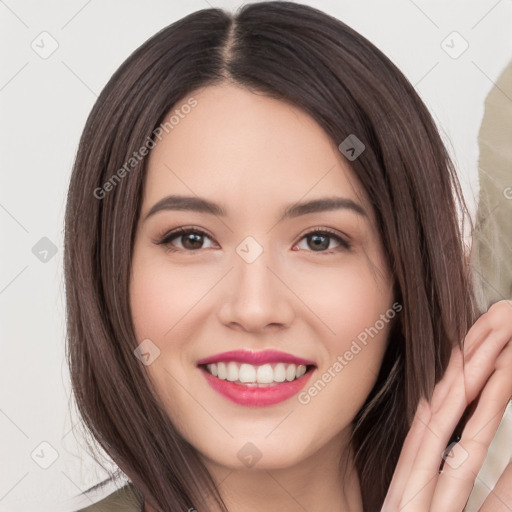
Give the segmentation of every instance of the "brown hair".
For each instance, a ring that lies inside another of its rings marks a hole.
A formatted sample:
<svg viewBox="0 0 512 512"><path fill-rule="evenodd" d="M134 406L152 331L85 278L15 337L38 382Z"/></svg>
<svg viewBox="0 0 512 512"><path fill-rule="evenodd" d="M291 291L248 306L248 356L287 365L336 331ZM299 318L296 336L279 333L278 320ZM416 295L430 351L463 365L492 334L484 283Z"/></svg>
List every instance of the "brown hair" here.
<svg viewBox="0 0 512 512"><path fill-rule="evenodd" d="M445 370L453 344L460 344L477 315L458 211L470 220L452 163L429 112L408 80L373 44L339 20L309 6L281 1L246 4L235 15L216 8L197 11L162 29L131 54L110 79L90 113L81 138L71 178L65 220L65 268L68 332L68 356L74 393L81 416L94 437L150 504L160 510L200 509L202 500L208 493L222 503L211 477L192 446L182 438L152 393L143 367L133 352L140 341L135 338L129 303L129 282L135 229L141 207L146 158L141 158L113 188L99 198L97 191L147 142L173 106L196 89L229 81L270 97L288 101L310 114L337 145L353 133L366 145L364 152L349 163L373 205L388 264L394 276L395 299L404 306L395 324L376 384L353 423L353 443L365 511L380 510L419 397L428 397Z"/></svg>

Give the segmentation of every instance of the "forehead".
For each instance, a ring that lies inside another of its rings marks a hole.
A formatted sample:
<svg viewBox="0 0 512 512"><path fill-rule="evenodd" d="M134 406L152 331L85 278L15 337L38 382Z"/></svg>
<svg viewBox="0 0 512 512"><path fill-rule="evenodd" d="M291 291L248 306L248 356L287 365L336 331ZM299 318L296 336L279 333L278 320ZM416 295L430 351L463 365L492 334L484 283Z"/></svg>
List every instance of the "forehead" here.
<svg viewBox="0 0 512 512"><path fill-rule="evenodd" d="M274 203L279 204L328 195L338 195L354 200L369 209L365 196L352 170L339 152L337 146L308 114L289 103L251 92L239 86L221 85L197 90L174 106L163 121L172 120L149 156L145 192L145 203L154 202L167 193L195 194L208 197L223 198L222 202L237 208L271 208ZM146 211L151 205L145 204Z"/></svg>

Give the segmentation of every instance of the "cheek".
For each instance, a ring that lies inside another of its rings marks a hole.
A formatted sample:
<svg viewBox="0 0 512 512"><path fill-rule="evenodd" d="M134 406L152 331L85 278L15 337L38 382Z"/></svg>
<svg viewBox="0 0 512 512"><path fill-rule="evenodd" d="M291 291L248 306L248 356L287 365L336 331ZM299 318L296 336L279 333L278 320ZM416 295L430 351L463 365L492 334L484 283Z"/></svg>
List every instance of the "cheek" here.
<svg viewBox="0 0 512 512"><path fill-rule="evenodd" d="M392 305L393 293L392 284L388 280L381 278L377 269L373 273L368 262L363 258L348 258L336 267L318 267L317 271L304 272L298 280L297 296L304 297L306 303L310 309L322 322L326 328L326 339L330 347L336 347L341 350L345 344L374 325Z"/></svg>
<svg viewBox="0 0 512 512"><path fill-rule="evenodd" d="M156 343L170 334L170 330L176 331L180 326L181 320L200 300L212 285L214 276L205 269L201 270L198 266L180 269L171 267L163 261L144 262L135 258L133 264L132 280L130 286L130 295L131 311L138 341L145 338L154 338Z"/></svg>
<svg viewBox="0 0 512 512"><path fill-rule="evenodd" d="M138 342L149 338L160 350L159 356L149 365L144 368L151 382L155 393L162 402L175 426L182 432L186 429L187 415L182 412L190 408L190 396L183 390L192 388L190 371L186 348L187 342L193 333L194 323L191 319L191 310L208 288L201 275L197 270L172 268L153 254L147 257L143 254L134 254L130 294L131 311L136 335Z"/></svg>
<svg viewBox="0 0 512 512"><path fill-rule="evenodd" d="M334 403L344 404L336 412L332 411L333 416L337 416L333 423L339 425L349 422L365 401L376 380L387 344L391 322L394 317L392 282L386 274L381 275L378 270L386 267L381 266L373 272L371 266L365 258L346 259L341 266L332 269L323 268L318 272L301 281L301 293L310 292L307 296L308 304L326 328L322 330L322 345L326 352L321 365L310 385L303 393L301 403L311 405L312 415L320 414Z"/></svg>

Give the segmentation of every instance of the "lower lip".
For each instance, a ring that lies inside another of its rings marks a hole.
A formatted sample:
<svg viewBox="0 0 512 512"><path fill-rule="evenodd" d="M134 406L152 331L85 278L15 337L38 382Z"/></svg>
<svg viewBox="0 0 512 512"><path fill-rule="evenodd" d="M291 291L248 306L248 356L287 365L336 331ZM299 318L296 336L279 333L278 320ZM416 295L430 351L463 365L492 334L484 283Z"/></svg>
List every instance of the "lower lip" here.
<svg viewBox="0 0 512 512"><path fill-rule="evenodd" d="M203 368L200 368L210 386L221 395L233 402L240 405L256 407L268 406L282 402L290 398L299 393L309 380L314 369L307 372L301 377L290 382L278 383L264 387L248 386L237 384L230 381L219 379L211 374Z"/></svg>

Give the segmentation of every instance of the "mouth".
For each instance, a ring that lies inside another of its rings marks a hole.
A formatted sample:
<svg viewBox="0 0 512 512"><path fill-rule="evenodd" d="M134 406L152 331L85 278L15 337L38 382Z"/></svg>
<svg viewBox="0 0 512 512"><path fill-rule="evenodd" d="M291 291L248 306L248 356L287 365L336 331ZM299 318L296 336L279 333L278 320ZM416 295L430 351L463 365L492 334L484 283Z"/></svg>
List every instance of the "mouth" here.
<svg viewBox="0 0 512 512"><path fill-rule="evenodd" d="M293 363L285 363L281 362L273 363L268 363L261 365L254 365L247 363L242 363L235 361L220 361L222 362L198 365L199 367L217 379L231 382L237 385L248 387L265 387L274 386L281 383L296 381L315 368L315 365L297 365Z"/></svg>
<svg viewBox="0 0 512 512"><path fill-rule="evenodd" d="M250 352L246 351L234 351L220 354L198 361L197 365L210 387L225 398L236 404L251 407L259 407L273 405L289 399L300 392L309 380L317 367L313 362L277 351Z"/></svg>

